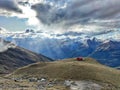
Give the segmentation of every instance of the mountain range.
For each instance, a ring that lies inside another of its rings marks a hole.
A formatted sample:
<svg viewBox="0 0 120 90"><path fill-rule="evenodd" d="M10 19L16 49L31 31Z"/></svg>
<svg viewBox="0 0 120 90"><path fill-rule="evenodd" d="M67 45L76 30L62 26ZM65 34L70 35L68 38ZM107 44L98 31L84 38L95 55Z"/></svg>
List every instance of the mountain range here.
<svg viewBox="0 0 120 90"><path fill-rule="evenodd" d="M7 50L6 48L5 50L0 52L0 72L1 74L8 73L9 73L20 67L30 64L42 61L42 62L47 61L51 61L53 60L49 58L44 56L45 55L38 54L31 51L15 45L9 42L4 41L1 43L5 43L3 44L5 45L0 47L1 49L7 46ZM11 44L15 46L13 47L9 46L12 45Z"/></svg>
<svg viewBox="0 0 120 90"><path fill-rule="evenodd" d="M116 66L120 66L120 42L116 41L107 41L109 42L105 42L98 46L95 50L91 55L88 56L90 56L97 59L98 61L105 64L109 66L116 67Z"/></svg>
<svg viewBox="0 0 120 90"><path fill-rule="evenodd" d="M119 57L120 59L120 41L118 40L101 40L94 37L95 38L91 38L87 37L83 39L84 38L78 37L74 37L76 38L69 37L67 33L64 34L67 35L63 37L62 35L58 34L56 36L54 35L50 35L53 37L48 36L44 33L37 31L36 33L35 31L31 29L27 29L25 32L19 33L9 33L6 35L4 37L5 40L11 41L15 43L19 46L23 47L27 49L37 53L40 54L40 53L44 55L53 59L59 60L60 59L68 58L81 57L92 57L96 59L101 63L109 66L116 67L120 66ZM76 35L76 33L70 32L69 33ZM77 36L81 34L77 33ZM102 54L102 58L101 56Z"/></svg>
<svg viewBox="0 0 120 90"><path fill-rule="evenodd" d="M6 33L6 36L3 31L1 35L4 39L0 38L0 78L1 78L0 82L2 85L0 88L13 89L18 89L16 88L23 89L39 89L44 90L42 89L59 90L74 90L70 88L76 87L77 89L76 90L80 89L81 87L86 90L88 87L92 90L93 90L93 88L96 90L119 90L120 88L120 84L119 86L120 81L119 78L120 74L119 70L102 65L104 64L113 67L119 67L120 65L119 59L120 57L120 41L110 40L102 40L95 38L87 38L83 39L79 37L77 38L72 38L68 37L60 38L52 37L54 38L46 37L42 37L40 32L37 33L32 30L27 30L26 32L22 33ZM75 57L85 57L80 61ZM67 83L66 82L76 81L74 83L70 83L69 88ZM90 85L90 82L93 86L88 85L89 82ZM52 59L58 60L59 61L55 61ZM49 85L53 85L50 88ZM59 85L59 88L55 87ZM89 57L93 57L94 58L89 58ZM69 59L64 59L64 58L68 58ZM50 62L50 61L54 61L54 62ZM52 58L47 58L50 57Z"/></svg>

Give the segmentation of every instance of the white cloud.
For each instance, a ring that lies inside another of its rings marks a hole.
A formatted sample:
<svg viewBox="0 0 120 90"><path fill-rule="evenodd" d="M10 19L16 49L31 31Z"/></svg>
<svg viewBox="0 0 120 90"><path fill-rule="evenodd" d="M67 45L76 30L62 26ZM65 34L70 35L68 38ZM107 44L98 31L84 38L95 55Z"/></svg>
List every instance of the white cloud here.
<svg viewBox="0 0 120 90"><path fill-rule="evenodd" d="M14 16L12 17L17 16L19 18L27 18L28 19L26 23L27 24L33 26L39 26L40 23L36 16L36 12L33 10L28 6L19 6L23 12L22 14L17 14L15 13L10 16Z"/></svg>
<svg viewBox="0 0 120 90"><path fill-rule="evenodd" d="M9 49L10 48L15 48L16 46L16 45L12 43L9 43L5 42L1 37L0 39L0 52L3 52Z"/></svg>
<svg viewBox="0 0 120 90"><path fill-rule="evenodd" d="M96 36L98 38L102 40L107 40L105 39L112 40L120 40L120 31L116 31L114 32L108 33Z"/></svg>
<svg viewBox="0 0 120 90"><path fill-rule="evenodd" d="M40 23L36 16L36 12L35 11L31 9L30 5L26 5L24 6L18 3L20 1L24 2L27 1L29 0L27 0L8 0L4 1L2 0L2 3L1 2L0 5L2 4L2 7L1 5L0 8L0 14L1 16L12 17L16 17L20 18L27 19L26 24L32 26L40 26ZM29 1L29 3L33 3L34 1L34 4L39 2L43 0L30 0ZM18 13L18 10L21 10L22 13ZM13 7L10 3L10 5L8 5L9 2L13 4ZM15 8L16 9L13 8L14 6Z"/></svg>
<svg viewBox="0 0 120 90"><path fill-rule="evenodd" d="M26 25L35 26L38 30L42 30L43 32L54 33L62 33L70 31L79 32L81 32L87 35L97 35L105 33L116 32L117 32L116 30L120 28L120 11L119 9L120 5L120 1L118 0L13 0L13 4L17 9L12 8L12 6L8 6L11 8L11 11L7 11L9 10L7 6L6 8L6 5L2 6L2 9L5 8L3 9L5 10L0 10L0 15L3 15L13 17L23 18L27 19ZM16 13L17 10L22 10L22 13ZM115 33L114 37L118 37L119 36ZM8 1L10 0L6 0Z"/></svg>

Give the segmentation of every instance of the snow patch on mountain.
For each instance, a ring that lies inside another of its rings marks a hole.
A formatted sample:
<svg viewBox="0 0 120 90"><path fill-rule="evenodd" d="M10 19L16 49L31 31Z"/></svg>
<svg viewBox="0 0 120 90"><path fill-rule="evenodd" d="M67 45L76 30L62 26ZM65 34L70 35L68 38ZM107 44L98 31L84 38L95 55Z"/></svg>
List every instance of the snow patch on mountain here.
<svg viewBox="0 0 120 90"><path fill-rule="evenodd" d="M17 46L14 44L9 42L5 42L4 40L0 38L0 52L3 52L9 49L10 48L15 48Z"/></svg>
<svg viewBox="0 0 120 90"><path fill-rule="evenodd" d="M0 28L0 34L5 33L7 33L7 30L1 27Z"/></svg>

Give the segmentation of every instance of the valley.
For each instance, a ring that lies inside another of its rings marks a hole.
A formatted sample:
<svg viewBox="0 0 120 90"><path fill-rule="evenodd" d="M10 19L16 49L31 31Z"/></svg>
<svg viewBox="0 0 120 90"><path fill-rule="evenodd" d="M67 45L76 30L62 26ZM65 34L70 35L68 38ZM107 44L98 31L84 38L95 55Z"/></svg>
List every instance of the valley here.
<svg viewBox="0 0 120 90"><path fill-rule="evenodd" d="M45 35L41 32L36 32L33 30L28 32L26 31L22 33L10 33L6 35L4 39L8 41L14 42L15 43L19 46L37 53L40 54L41 54L56 60L60 59L71 58L82 56L83 57L90 57L94 58L100 62L101 63L108 66L112 67L116 67L120 66L119 57L120 59L120 40L109 39L105 40L99 39L95 37L91 38L87 38L87 37L83 39L84 38L79 37L71 38L66 35L72 34L73 36L77 34L78 36L79 34L80 33L68 32L62 35L61 34L57 35L50 35L50 39L49 37L42 36ZM103 57L100 56L102 55ZM64 36L65 35L67 36ZM62 37L63 36L65 37Z"/></svg>

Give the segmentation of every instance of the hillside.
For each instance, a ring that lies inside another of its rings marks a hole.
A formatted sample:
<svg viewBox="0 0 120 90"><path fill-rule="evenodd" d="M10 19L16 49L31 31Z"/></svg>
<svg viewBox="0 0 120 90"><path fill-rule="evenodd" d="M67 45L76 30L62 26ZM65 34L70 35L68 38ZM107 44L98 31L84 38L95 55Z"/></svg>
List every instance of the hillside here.
<svg viewBox="0 0 120 90"><path fill-rule="evenodd" d="M83 80L96 82L105 83L111 84L109 85L112 86L119 88L117 87L120 87L120 71L119 71L115 69L110 68L100 64L95 60L90 58L85 58L84 61L76 61L76 59L68 59L60 61L50 62L42 62L26 66L22 68L18 69L9 76L12 77L26 78L37 77L35 78L45 77L51 79L69 80L78 80L76 81ZM114 89L109 89L112 90Z"/></svg>
<svg viewBox="0 0 120 90"><path fill-rule="evenodd" d="M1 75L3 73L8 73L20 67L33 63L41 61L51 61L53 60L40 54L37 54L33 52L23 48L16 46L13 48L9 46L8 46L10 42L8 42L4 41L5 45L0 47L2 48L0 49L4 48L5 50L1 52L0 53L0 71Z"/></svg>
<svg viewBox="0 0 120 90"><path fill-rule="evenodd" d="M95 51L91 54L88 56L95 58L100 62L103 64L113 67L117 67L120 66L120 42L116 41L110 41L106 42L98 46Z"/></svg>

